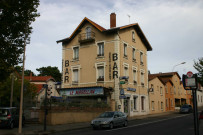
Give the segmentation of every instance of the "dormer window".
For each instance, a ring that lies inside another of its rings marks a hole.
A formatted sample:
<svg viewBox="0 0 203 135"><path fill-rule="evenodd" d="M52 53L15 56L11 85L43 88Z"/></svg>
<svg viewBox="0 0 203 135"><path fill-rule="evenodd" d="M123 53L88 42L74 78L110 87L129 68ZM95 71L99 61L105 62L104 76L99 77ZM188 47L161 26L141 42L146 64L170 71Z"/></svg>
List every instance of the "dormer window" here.
<svg viewBox="0 0 203 135"><path fill-rule="evenodd" d="M91 27L87 27L86 30L86 39L92 38L91 37Z"/></svg>

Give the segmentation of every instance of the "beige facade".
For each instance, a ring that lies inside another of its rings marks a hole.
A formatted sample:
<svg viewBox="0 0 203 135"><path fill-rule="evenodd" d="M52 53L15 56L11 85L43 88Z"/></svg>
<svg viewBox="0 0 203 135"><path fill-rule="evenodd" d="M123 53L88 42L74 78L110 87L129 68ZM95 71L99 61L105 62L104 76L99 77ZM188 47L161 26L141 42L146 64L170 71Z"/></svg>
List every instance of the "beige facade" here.
<svg viewBox="0 0 203 135"><path fill-rule="evenodd" d="M175 109L179 109L180 106L184 104L192 104L191 90L185 90L181 81L181 79L178 73L176 72L171 72L167 73L151 74L150 73L149 78L154 78L158 77L163 82L165 90L165 107L166 111L174 111Z"/></svg>
<svg viewBox="0 0 203 135"><path fill-rule="evenodd" d="M57 41L58 42L62 42L63 49L62 53L63 65L63 77L61 95L65 95L68 97L73 97L90 98L97 102L97 101L104 100L107 104L111 105L112 110L119 110L128 113L130 116L148 114L148 82L147 55L147 51L153 50L144 35L138 24L133 24L121 27L116 27L109 29L105 29L87 18L84 18L71 36L63 40ZM122 80L124 84L119 84Z"/></svg>
<svg viewBox="0 0 203 135"><path fill-rule="evenodd" d="M165 100L166 102L165 97L165 87L163 82L157 77L156 77L151 80L149 80L149 95L150 113L152 114L157 113L161 113L166 111L165 104L166 106Z"/></svg>

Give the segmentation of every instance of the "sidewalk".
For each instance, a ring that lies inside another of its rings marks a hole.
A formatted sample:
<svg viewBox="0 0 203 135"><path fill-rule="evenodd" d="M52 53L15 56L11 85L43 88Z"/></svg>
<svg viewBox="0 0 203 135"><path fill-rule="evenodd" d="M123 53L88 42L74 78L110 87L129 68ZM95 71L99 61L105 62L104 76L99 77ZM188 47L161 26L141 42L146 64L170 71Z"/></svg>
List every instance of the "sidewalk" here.
<svg viewBox="0 0 203 135"><path fill-rule="evenodd" d="M82 123L74 123L70 124L56 125L47 125L47 129L48 130L44 131L44 125L42 124L29 124L25 126L22 130L22 134L20 135L47 135L51 133L66 131L71 130L86 128L90 128L90 122L86 122ZM156 114L152 114L140 116L131 117L130 116L128 120L130 121L138 119L146 119L144 118L156 117L165 116L176 113L178 112L163 112L165 113ZM19 135L18 132L18 128L15 128L11 130L5 129L0 129L0 135ZM200 129L203 129L203 123L200 124Z"/></svg>

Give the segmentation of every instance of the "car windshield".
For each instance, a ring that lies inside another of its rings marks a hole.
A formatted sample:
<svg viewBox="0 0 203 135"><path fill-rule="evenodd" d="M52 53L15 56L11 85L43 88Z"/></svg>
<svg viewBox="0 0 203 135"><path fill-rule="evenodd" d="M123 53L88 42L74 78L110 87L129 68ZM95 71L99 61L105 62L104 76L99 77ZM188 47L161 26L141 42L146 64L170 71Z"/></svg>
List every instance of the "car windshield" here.
<svg viewBox="0 0 203 135"><path fill-rule="evenodd" d="M8 114L8 110L6 109L0 109L0 116L7 116Z"/></svg>
<svg viewBox="0 0 203 135"><path fill-rule="evenodd" d="M102 114L98 117L101 118L108 118L113 117L114 113L115 112L106 112Z"/></svg>
<svg viewBox="0 0 203 135"><path fill-rule="evenodd" d="M182 108L189 108L189 106L187 105L183 105Z"/></svg>

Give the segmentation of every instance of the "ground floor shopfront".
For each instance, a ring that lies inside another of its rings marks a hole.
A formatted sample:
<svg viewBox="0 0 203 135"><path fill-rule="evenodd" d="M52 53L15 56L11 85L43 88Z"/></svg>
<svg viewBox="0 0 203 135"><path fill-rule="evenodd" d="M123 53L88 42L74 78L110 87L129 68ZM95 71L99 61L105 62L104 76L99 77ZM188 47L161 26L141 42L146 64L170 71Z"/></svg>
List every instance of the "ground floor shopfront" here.
<svg viewBox="0 0 203 135"><path fill-rule="evenodd" d="M113 88L96 86L93 87L86 87L64 88L60 90L60 95L64 98L65 96L66 101L71 103L76 104L83 106L94 107L108 107L111 109L108 111L113 111L117 110L123 112L125 112L129 116L144 115L148 114L149 109L148 108L148 104L149 100L148 99L148 95L140 94L137 93L135 88L131 88L129 87L117 90Z"/></svg>

